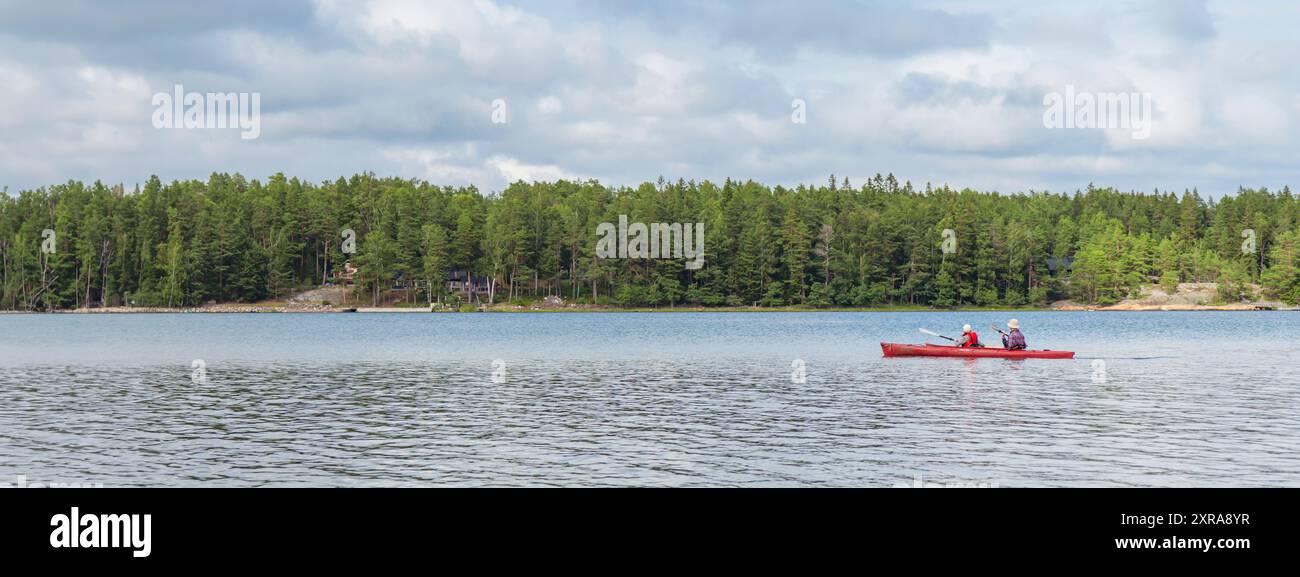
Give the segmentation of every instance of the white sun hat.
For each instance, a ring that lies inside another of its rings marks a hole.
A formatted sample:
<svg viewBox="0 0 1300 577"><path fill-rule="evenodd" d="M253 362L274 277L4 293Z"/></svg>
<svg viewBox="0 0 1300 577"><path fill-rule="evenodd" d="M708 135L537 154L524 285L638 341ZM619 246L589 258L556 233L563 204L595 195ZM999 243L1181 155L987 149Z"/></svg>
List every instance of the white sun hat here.
<svg viewBox="0 0 1300 577"><path fill-rule="evenodd" d="M1010 329L1018 329L1020 325L1019 326L1019 321L1016 319L1012 319L1007 322Z"/></svg>
<svg viewBox="0 0 1300 577"><path fill-rule="evenodd" d="M971 332L971 325L967 324L963 326L963 334Z"/></svg>

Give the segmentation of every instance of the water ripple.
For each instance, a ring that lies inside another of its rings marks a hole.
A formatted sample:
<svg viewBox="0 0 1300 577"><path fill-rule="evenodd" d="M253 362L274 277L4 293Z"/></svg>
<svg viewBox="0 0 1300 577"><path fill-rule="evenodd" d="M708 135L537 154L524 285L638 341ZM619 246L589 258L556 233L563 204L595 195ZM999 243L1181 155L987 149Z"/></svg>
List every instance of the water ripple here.
<svg viewBox="0 0 1300 577"><path fill-rule="evenodd" d="M914 341L907 326L951 326L961 319L936 312L911 315L466 315L430 326L431 315L395 315L358 321L346 315L170 318L147 334L121 330L142 321L55 320L39 316L0 319L26 337L0 339L0 482L24 475L31 482L94 482L109 486L414 486L437 485L892 486L925 483L1013 486L1300 486L1300 393L1294 359L1295 315L1174 315L1199 330L1259 336L1224 344L1219 354L1200 354L1156 337L1171 317L1155 315L1138 331L1122 315L1021 316L1041 329L1068 325L1080 349L1106 361L1104 381L1095 379L1092 360L1024 361L880 358L874 335ZM189 358L206 358L207 382L193 382ZM1148 343L1153 359L1125 350L1118 339ZM791 381L791 360L806 362L806 382ZM492 379L495 358L508 359L504 383ZM337 334L352 334L346 347L329 338ZM322 324L305 333L296 323Z"/></svg>

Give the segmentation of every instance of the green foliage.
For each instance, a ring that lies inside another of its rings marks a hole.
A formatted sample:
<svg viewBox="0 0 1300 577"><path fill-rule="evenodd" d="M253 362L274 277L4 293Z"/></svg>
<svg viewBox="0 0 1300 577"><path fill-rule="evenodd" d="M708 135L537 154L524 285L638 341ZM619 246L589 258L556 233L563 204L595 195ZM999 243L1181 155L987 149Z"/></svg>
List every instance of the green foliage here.
<svg viewBox="0 0 1300 577"><path fill-rule="evenodd" d="M423 254L421 272L426 288L426 297L428 302L432 303L443 294L443 282L447 277L449 258L450 252L445 229L436 222L422 226L422 241L421 251Z"/></svg>
<svg viewBox="0 0 1300 577"><path fill-rule="evenodd" d="M1162 272L1159 281L1161 288L1168 294L1174 294L1178 288L1179 282L1178 271L1174 269L1169 269Z"/></svg>
<svg viewBox="0 0 1300 577"><path fill-rule="evenodd" d="M1263 284L1268 295L1277 298L1290 305L1300 304L1300 230L1293 229L1278 235L1270 252L1270 264L1263 274Z"/></svg>
<svg viewBox="0 0 1300 577"><path fill-rule="evenodd" d="M1066 298L1105 304L1133 295L1141 284L1158 283L1172 291L1179 282L1219 282L1222 300L1250 298L1255 282L1272 298L1300 301L1300 204L1291 192L1243 189L1210 203L1196 192L1139 194L1092 187L1070 194L1003 194L910 185L880 174L856 188L839 178L820 186L770 187L751 181L702 182L661 180L632 187L608 187L595 182L514 183L498 194L364 174L315 184L277 174L264 181L215 173L208 179L163 183L155 176L133 190L75 182L0 196L0 309L33 310L101 305L190 306L206 302L280 300L301 289L337 280L346 262L359 269L349 287L370 304L443 300L446 274L462 269L492 281L486 302L532 302L549 295L570 301L643 307L700 306L1025 306ZM705 267L688 270L683 259L601 259L595 254L597 224L618 222L619 214L641 223L705 223ZM55 252L41 251L44 229L56 231ZM343 229L355 230L356 252L344 252ZM1075 258L1071 269L1049 267L1049 259ZM955 251L941 250L947 239Z"/></svg>
<svg viewBox="0 0 1300 577"><path fill-rule="evenodd" d="M1238 261L1227 262L1222 268L1217 283L1217 297L1227 303L1239 302L1251 299L1254 295L1248 284L1249 279L1246 265Z"/></svg>

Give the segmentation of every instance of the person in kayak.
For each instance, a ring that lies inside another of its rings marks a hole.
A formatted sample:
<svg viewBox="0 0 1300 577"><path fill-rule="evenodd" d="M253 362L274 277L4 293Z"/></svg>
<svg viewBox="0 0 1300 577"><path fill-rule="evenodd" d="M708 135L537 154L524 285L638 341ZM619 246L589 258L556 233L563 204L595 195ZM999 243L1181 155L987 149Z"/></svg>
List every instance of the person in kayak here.
<svg viewBox="0 0 1300 577"><path fill-rule="evenodd" d="M1012 350L1023 350L1027 348L1026 339L1019 329L1019 323L1017 319L1012 319L1008 321L1009 333L1002 335L1002 341L1005 349Z"/></svg>
<svg viewBox="0 0 1300 577"><path fill-rule="evenodd" d="M979 337L969 324L963 326L962 338L957 341L957 346L963 348L982 348L983 346L979 341Z"/></svg>

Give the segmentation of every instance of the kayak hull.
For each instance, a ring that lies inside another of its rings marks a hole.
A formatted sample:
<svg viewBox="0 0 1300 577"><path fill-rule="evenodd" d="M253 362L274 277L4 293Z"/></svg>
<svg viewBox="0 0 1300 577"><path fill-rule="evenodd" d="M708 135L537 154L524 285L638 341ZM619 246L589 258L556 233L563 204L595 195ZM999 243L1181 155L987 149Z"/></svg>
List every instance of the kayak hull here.
<svg viewBox="0 0 1300 577"><path fill-rule="evenodd" d="M999 348L965 348L930 344L918 345L882 342L881 346L885 357L910 357L914 356L929 357L984 358L1022 359L1029 358L1054 359L1072 359L1075 353L1071 351L1037 350L1010 350Z"/></svg>

